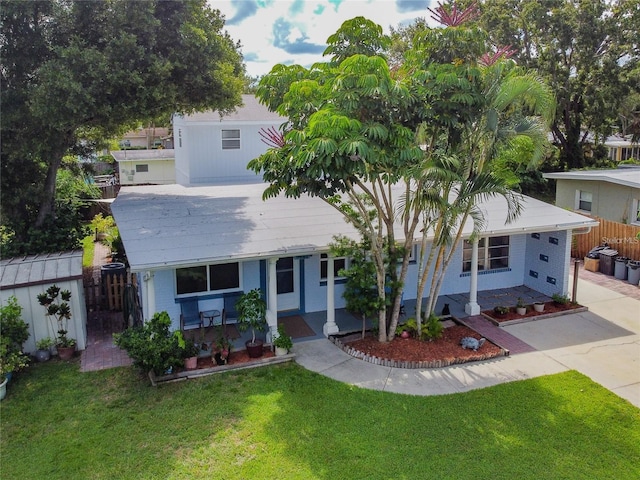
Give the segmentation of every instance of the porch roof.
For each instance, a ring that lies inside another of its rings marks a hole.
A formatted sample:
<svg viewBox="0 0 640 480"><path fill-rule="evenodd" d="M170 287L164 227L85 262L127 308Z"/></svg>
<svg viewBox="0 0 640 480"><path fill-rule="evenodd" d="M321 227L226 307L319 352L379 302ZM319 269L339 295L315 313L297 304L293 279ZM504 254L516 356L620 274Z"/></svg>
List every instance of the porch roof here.
<svg viewBox="0 0 640 480"><path fill-rule="evenodd" d="M318 198L305 196L294 200L282 196L262 201L265 183L218 185L187 187L178 184L123 187L111 208L120 232L132 271L139 271L248 259L303 255L328 251L328 245L338 233L357 239L357 233L334 208ZM498 197L482 205L487 217L485 232L489 235L511 234L574 229L598 225L593 219L524 196L524 212L515 222L505 225L507 208L504 200ZM398 225L396 235L399 240L403 238L402 227ZM469 224L465 229L467 236L472 231Z"/></svg>

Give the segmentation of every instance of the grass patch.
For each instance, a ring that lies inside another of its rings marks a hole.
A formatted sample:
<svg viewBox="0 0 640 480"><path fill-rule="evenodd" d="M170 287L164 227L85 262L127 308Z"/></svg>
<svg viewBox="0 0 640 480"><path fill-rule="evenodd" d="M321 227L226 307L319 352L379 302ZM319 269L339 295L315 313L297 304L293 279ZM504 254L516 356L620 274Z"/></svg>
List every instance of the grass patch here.
<svg viewBox="0 0 640 480"><path fill-rule="evenodd" d="M94 254L94 235L89 235L82 240L83 256L82 263L83 267L89 267L93 266Z"/></svg>
<svg viewBox="0 0 640 480"><path fill-rule="evenodd" d="M360 479L476 479L604 478L640 478L640 410L575 371L506 384L462 394L431 397L418 397L359 389L305 370L294 363L220 375L154 388L131 367L80 374L77 359L74 364L55 361L35 365L13 379L1 407L1 454L3 478L125 479L129 478Z"/></svg>

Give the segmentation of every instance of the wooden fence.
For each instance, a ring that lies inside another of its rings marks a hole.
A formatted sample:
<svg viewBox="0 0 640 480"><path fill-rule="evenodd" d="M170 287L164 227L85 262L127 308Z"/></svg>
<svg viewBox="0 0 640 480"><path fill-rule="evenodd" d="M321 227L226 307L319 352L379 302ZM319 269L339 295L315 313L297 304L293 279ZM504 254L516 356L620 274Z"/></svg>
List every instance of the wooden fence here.
<svg viewBox="0 0 640 480"><path fill-rule="evenodd" d="M104 282L93 279L85 283L85 298L88 311L98 311L102 310L119 311L123 311L123 301L125 288L128 283L136 285L137 276L129 274L124 274L120 275L105 275Z"/></svg>
<svg viewBox="0 0 640 480"><path fill-rule="evenodd" d="M635 260L640 260L640 226L625 224L604 219L597 217L591 217L600 222L600 225L592 228L590 232L586 234L573 234L572 253L573 258L584 258L591 249L597 246L607 244L613 249L618 251L620 256L628 257Z"/></svg>

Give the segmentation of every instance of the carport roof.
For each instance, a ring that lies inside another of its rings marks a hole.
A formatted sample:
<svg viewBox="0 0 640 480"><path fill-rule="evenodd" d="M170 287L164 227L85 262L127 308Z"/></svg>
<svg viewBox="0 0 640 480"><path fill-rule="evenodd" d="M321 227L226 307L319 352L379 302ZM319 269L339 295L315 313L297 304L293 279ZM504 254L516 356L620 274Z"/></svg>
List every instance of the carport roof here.
<svg viewBox="0 0 640 480"><path fill-rule="evenodd" d="M262 194L266 187L263 183L251 184L218 185L187 187L178 184L145 186L122 187L116 200L112 205L112 211L120 232L132 271L138 271L239 260L285 256L308 255L317 252L326 252L335 235L341 234L358 239L357 231L344 221L340 213L319 198L306 196L296 199L280 196L263 201ZM498 198L482 203L487 219L485 231L488 235L503 235L520 233L575 229L598 225L595 220L524 196L524 212L515 222L505 225L507 208L504 199ZM404 238L399 224L396 233L398 239ZM471 225L464 230L470 235Z"/></svg>

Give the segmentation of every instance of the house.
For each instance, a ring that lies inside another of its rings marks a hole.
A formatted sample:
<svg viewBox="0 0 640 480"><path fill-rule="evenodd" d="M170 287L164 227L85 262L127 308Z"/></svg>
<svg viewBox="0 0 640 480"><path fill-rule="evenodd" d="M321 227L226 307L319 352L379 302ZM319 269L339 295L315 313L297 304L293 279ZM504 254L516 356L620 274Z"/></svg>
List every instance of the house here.
<svg viewBox="0 0 640 480"><path fill-rule="evenodd" d="M172 136L171 135L168 128L162 127L143 127L125 133L119 142L121 148L126 149L138 149L173 148Z"/></svg>
<svg viewBox="0 0 640 480"><path fill-rule="evenodd" d="M245 107L227 117L214 113L175 118L176 146L176 185L123 187L111 208L124 244L131 270L139 276L144 317L149 318L157 311L167 311L178 329L182 303L197 297L200 310L222 310L225 296L259 287L266 295L269 326L274 331L279 316L297 313L326 312L325 335L336 333L335 310L344 307L344 282L335 275L350 259L330 257L329 245L337 234L358 238L357 233L333 207L317 197L286 198L282 196L263 201L264 182L246 169L247 162L267 149L260 136L260 130L281 124L283 119L269 112L252 97L245 97ZM467 313L480 313L477 291L525 285L545 294L567 293L572 231L585 231L598 223L582 215L525 197L523 214L514 223L506 224L507 208L505 199L497 198L483 204L487 219L481 240L472 243L466 240L459 248L444 281L441 294L468 294ZM418 271L414 261L408 272L404 294L407 300L414 298ZM467 225L464 236L469 237L472 226ZM402 228L398 225L397 238L402 239Z"/></svg>
<svg viewBox="0 0 640 480"><path fill-rule="evenodd" d="M29 337L23 346L25 352L36 352L36 341L49 337L54 338L58 336L57 324L52 324L45 314L45 308L37 301L37 295L46 291L49 286L54 285L71 292L70 307L72 315L68 323L68 337L76 339L78 350L85 350L87 334L86 329L87 317L83 284L82 258L83 252L79 251L45 254L0 260L0 300L4 305L10 296L15 296L22 309L22 317L29 325Z"/></svg>
<svg viewBox="0 0 640 480"><path fill-rule="evenodd" d="M611 136L606 139L604 146L608 148L608 158L616 162L620 162L635 159L636 161L640 160L640 144L632 141L631 136Z"/></svg>
<svg viewBox="0 0 640 480"><path fill-rule="evenodd" d="M600 170L593 170L547 173L543 174L544 178L556 180L556 206L622 223L640 225L640 167L622 166L618 169Z"/></svg>
<svg viewBox="0 0 640 480"><path fill-rule="evenodd" d="M166 184L175 183L175 157L173 149L130 150L127 149L123 150L112 151L111 154L118 164L119 181L121 185L162 184Z"/></svg>

